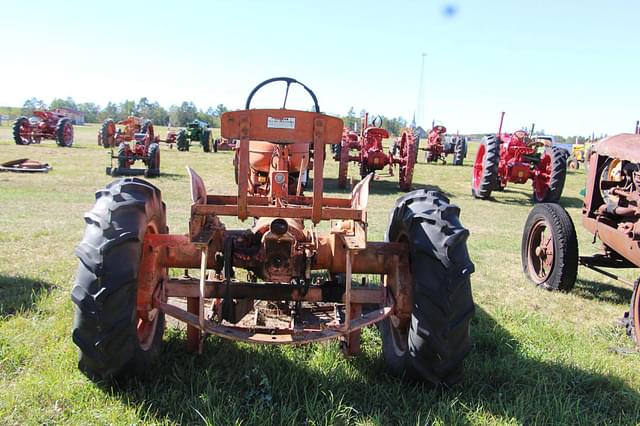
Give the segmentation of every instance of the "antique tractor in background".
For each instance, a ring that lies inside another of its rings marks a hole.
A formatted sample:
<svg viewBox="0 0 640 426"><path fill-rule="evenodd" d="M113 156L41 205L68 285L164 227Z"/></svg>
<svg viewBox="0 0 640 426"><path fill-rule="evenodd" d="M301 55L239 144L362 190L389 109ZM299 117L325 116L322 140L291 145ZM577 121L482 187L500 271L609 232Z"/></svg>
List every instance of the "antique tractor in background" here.
<svg viewBox="0 0 640 426"><path fill-rule="evenodd" d="M417 152L416 141L412 129L404 129L401 136L396 142L397 158L391 150L388 154L384 152L383 139L390 138L387 130L381 128L382 119L379 115L370 124L368 120L368 113L365 113L360 125L360 134L344 127L341 141L334 151L334 158L339 161L338 187L345 188L347 184L349 162L354 162L360 165L360 175L363 179L369 174L389 166L389 174L393 176L393 168L399 165L399 184L402 191L409 191L411 187L414 167L416 162ZM355 151L355 155L351 155L351 151Z"/></svg>
<svg viewBox="0 0 640 426"><path fill-rule="evenodd" d="M557 202L561 196L565 181L568 151L557 147L546 147L543 142L531 139L526 131L519 130L511 134L502 133L504 112L502 112L498 134L485 136L478 149L473 168L472 183L472 195L477 198L488 199L494 190L500 191L504 189L508 182L522 184L531 179L533 188L533 198L535 202Z"/></svg>
<svg viewBox="0 0 640 426"><path fill-rule="evenodd" d="M445 165L447 155L453 154L453 165L462 165L463 161L466 156L467 148L466 138L457 134L446 136L447 128L441 125L433 125L431 130L427 136L427 146L419 149L426 151L424 159L426 163L436 162L440 161Z"/></svg>
<svg viewBox="0 0 640 426"><path fill-rule="evenodd" d="M199 141L204 152L210 152L212 148L211 129L209 128L209 124L203 121L197 119L187 125L186 129L180 129L177 134L176 139L177 149L180 151L188 151L190 147L191 142L195 141Z"/></svg>
<svg viewBox="0 0 640 426"><path fill-rule="evenodd" d="M629 311L623 320L629 333L640 347L640 278L633 283L601 268L640 268L640 134L621 134L601 140L589 161L586 191L582 209L582 224L593 237L593 242L600 239L602 252L589 256L579 256L577 237L573 222L567 211L559 205L545 203L536 205L528 216L523 232L521 247L522 268L529 280L540 287L550 290L570 291L574 286L577 275L577 266L581 265L628 285L633 290Z"/></svg>
<svg viewBox="0 0 640 426"><path fill-rule="evenodd" d="M24 116L17 118L12 127L14 140L17 145L39 144L42 139L54 139L59 147L71 147L74 139L74 132L72 120L63 114L51 111L33 111L34 117L30 119Z"/></svg>
<svg viewBox="0 0 640 426"><path fill-rule="evenodd" d="M80 261L71 297L76 307L72 341L79 347L79 368L92 378L105 379L142 373L159 356L166 314L187 324L187 350L202 352L206 334L254 344L303 344L339 338L345 355L359 353L361 328L378 323L382 339L382 354L390 371L401 377L449 386L462 380L463 361L470 349L469 327L474 311L470 282L473 267L465 244L469 233L459 222L459 210L440 192L420 190L402 196L393 208L384 243L367 240L367 204L371 174L355 186L349 198L327 197L324 192L323 169L326 145L340 142L344 122L338 118L322 114L315 94L302 84L314 102L314 112L286 109L286 99L282 109L249 109L254 93L268 83L284 81L288 87L298 81L281 76L261 83L250 93L245 110L224 113L221 118L221 137L238 140L238 195L207 194L203 180L190 167L192 203L188 234L169 234L160 190L144 180L129 178L116 181L97 193L96 206L85 216L86 232L76 251ZM299 165L313 156L313 197L298 195ZM251 221L248 229L228 229L221 220L225 215ZM199 277L170 277L173 268L199 270ZM315 226L330 220L329 232ZM267 167L266 180L255 180ZM381 277L380 283L368 280L371 276Z"/></svg>
<svg viewBox="0 0 640 426"><path fill-rule="evenodd" d="M114 176L126 176L143 174L147 177L155 177L160 175L160 156L159 137L155 136L153 123L149 120L133 116L129 116L128 118L117 123L119 127L110 118L104 121L98 137L102 146L111 148L110 159L110 166L106 168L106 174ZM146 165L144 169L131 167L138 159Z"/></svg>

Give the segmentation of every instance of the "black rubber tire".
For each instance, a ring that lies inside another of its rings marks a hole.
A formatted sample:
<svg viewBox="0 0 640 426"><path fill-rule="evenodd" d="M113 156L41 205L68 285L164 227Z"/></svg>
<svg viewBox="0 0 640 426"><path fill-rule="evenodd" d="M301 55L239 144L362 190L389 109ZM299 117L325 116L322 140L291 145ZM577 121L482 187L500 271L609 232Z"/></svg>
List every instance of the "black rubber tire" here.
<svg viewBox="0 0 640 426"><path fill-rule="evenodd" d="M533 197L533 201L539 203L556 203L560 200L564 186L566 177L568 152L562 148L556 147L551 147L551 152L550 150L552 168L549 186L549 188L544 197L540 198L539 199L534 190Z"/></svg>
<svg viewBox="0 0 640 426"><path fill-rule="evenodd" d="M476 198L486 199L490 197L491 193L499 179L498 172L498 168L500 152L499 140L493 135L484 136L482 142L481 142L485 149L485 154L483 166L483 173L476 191L472 184L472 195Z"/></svg>
<svg viewBox="0 0 640 426"><path fill-rule="evenodd" d="M466 149L466 142L464 138L458 138L454 146L453 155L453 165L460 166L458 165L463 165Z"/></svg>
<svg viewBox="0 0 640 426"><path fill-rule="evenodd" d="M105 148L110 148L112 145L110 141L109 142L108 132L108 128L115 125L113 120L111 119L105 119L102 124L101 129L100 137L101 139L101 145Z"/></svg>
<svg viewBox="0 0 640 426"><path fill-rule="evenodd" d="M213 142L213 152L216 153L218 152L219 142L220 144L221 138L216 138Z"/></svg>
<svg viewBox="0 0 640 426"><path fill-rule="evenodd" d="M409 379L418 379L434 385L454 385L462 380L464 359L470 351L469 326L475 310L471 289L470 276L475 268L469 257L466 242L470 232L459 222L459 207L449 204L449 200L438 191L416 190L398 199L390 217L390 222L385 237L386 242L406 241L409 245L413 292L413 312L409 329L403 332L393 326L393 321L389 317L379 323L383 345L383 357L388 368L395 375ZM398 341L404 348L398 347ZM398 332L403 333L396 338Z"/></svg>
<svg viewBox="0 0 640 426"><path fill-rule="evenodd" d="M211 131L208 129L202 129L201 132L201 140L200 142L204 152L211 152Z"/></svg>
<svg viewBox="0 0 640 426"><path fill-rule="evenodd" d="M63 118L58 121L56 128L56 142L58 146L63 147L71 147L73 144L73 127L71 119L67 118ZM67 126L71 126L72 136L70 141L65 141L64 133Z"/></svg>
<svg viewBox="0 0 640 426"><path fill-rule="evenodd" d="M566 166L568 171L569 170L578 170L580 166L580 164L578 160L573 156L568 156Z"/></svg>
<svg viewBox="0 0 640 426"><path fill-rule="evenodd" d="M147 162L147 167L145 171L145 177L151 178L154 177L158 177L160 174L160 148L158 143L152 143L149 145L148 152L149 159Z"/></svg>
<svg viewBox="0 0 640 426"><path fill-rule="evenodd" d="M75 309L72 337L75 344L79 347L78 366L91 379L109 379L142 374L160 353L164 326L164 315L160 312L148 347L142 348L137 335L136 301L139 267L142 251L144 236L150 225L162 234L167 233L165 208L159 189L144 180L133 178L126 178L112 182L104 189L97 192L95 207L85 215L86 228L83 238L75 252L80 260L71 296Z"/></svg>
<svg viewBox="0 0 640 426"><path fill-rule="evenodd" d="M178 151L189 151L190 144L187 138L186 131L185 129L180 129L177 134L176 139L176 144Z"/></svg>
<svg viewBox="0 0 640 426"><path fill-rule="evenodd" d="M128 168L127 162L126 147L125 143L123 142L118 146L118 150L117 153L118 157L117 162L118 168Z"/></svg>
<svg viewBox="0 0 640 426"><path fill-rule="evenodd" d="M563 207L554 203L541 203L534 206L528 217L523 230L521 245L521 256L522 270L530 281L539 286L548 290L558 290L568 292L574 287L577 275L578 257L578 246L575 228L572 219ZM540 282L535 279L535 271L531 271L528 246L531 233L535 224L544 220L549 226L552 237L554 257L552 266L547 278Z"/></svg>
<svg viewBox="0 0 640 426"><path fill-rule="evenodd" d="M16 119L12 125L12 132L14 140L17 145L29 145L31 142L31 138L25 139L21 136L20 132L23 122L29 122L28 117L22 116Z"/></svg>

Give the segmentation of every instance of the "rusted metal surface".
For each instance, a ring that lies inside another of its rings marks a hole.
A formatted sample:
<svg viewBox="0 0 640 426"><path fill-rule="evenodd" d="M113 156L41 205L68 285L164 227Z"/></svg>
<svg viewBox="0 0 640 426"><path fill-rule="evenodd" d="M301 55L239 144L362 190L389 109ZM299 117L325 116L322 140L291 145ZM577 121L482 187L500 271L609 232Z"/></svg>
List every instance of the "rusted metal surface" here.
<svg viewBox="0 0 640 426"><path fill-rule="evenodd" d="M603 139L594 147L598 155L640 163L640 135L638 134L623 133Z"/></svg>

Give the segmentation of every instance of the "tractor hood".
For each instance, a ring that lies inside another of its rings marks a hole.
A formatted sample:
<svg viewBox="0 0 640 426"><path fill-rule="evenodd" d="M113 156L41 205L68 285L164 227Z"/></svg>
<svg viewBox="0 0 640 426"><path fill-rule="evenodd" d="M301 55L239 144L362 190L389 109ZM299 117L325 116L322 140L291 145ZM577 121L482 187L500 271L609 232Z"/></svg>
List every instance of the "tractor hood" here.
<svg viewBox="0 0 640 426"><path fill-rule="evenodd" d="M640 135L636 134L625 133L605 138L596 145L596 151L599 155L603 155L614 158L640 163Z"/></svg>

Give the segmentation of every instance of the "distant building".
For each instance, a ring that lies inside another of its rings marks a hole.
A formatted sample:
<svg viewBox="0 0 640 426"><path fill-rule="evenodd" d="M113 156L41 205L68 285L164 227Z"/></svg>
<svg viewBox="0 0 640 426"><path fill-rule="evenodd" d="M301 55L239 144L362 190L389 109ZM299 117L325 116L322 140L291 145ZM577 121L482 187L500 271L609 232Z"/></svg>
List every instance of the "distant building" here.
<svg viewBox="0 0 640 426"><path fill-rule="evenodd" d="M65 115L71 119L74 125L81 125L85 124L85 115L83 112L68 108L58 108L52 111Z"/></svg>

